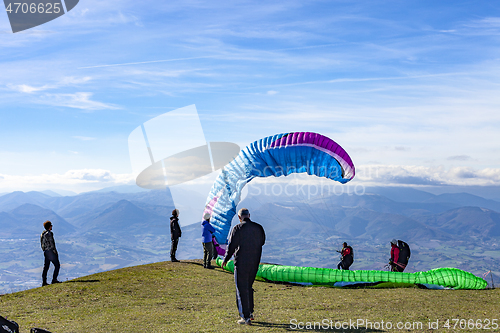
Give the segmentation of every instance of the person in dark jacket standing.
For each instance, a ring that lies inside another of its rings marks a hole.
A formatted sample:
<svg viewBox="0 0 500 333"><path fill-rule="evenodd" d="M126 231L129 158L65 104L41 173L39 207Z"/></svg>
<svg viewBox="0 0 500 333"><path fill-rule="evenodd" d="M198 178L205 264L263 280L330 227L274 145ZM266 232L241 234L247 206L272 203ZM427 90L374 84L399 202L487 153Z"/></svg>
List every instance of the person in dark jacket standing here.
<svg viewBox="0 0 500 333"><path fill-rule="evenodd" d="M60 267L60 263L58 257L58 253L56 249L55 243L52 231L52 225L51 221L45 221L43 225L46 230L42 232L40 240L41 242L41 247L43 251L45 260L44 261L44 265L42 273L42 286L48 285L47 280L47 275L51 261L54 266L53 278L51 283L61 283L57 279L59 273Z"/></svg>
<svg viewBox="0 0 500 333"><path fill-rule="evenodd" d="M182 233L178 222L179 210L175 208L172 212L172 217L170 217L170 221L171 241L171 250L170 252L171 262L180 262L178 261L180 260L176 259L176 254L179 238L180 238Z"/></svg>
<svg viewBox="0 0 500 333"><path fill-rule="evenodd" d="M202 230L202 243L204 251L204 255L203 260L204 264L204 268L213 269L212 264L211 266L211 261L214 256L215 248L212 241L212 234L216 231L213 227L209 222L211 217L209 213L205 213L201 226Z"/></svg>
<svg viewBox="0 0 500 333"><path fill-rule="evenodd" d="M254 318L254 303L253 290L252 286L258 270L262 252L262 247L265 243L265 232L261 225L250 220L250 214L247 208L242 208L238 213L240 223L233 227L230 235L228 248L222 266L224 267L234 253L234 273L236 288L236 301L241 319L237 323L242 324L251 325L251 322Z"/></svg>

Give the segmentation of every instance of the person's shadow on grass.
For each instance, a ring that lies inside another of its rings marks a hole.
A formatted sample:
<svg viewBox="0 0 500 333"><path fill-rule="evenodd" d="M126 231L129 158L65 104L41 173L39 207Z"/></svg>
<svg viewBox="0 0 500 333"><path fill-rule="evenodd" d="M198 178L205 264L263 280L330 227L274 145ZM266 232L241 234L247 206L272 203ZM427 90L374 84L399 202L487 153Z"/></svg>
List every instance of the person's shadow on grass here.
<svg viewBox="0 0 500 333"><path fill-rule="evenodd" d="M64 282L67 283L91 283L100 282L100 280L96 279L92 279L84 280L81 279L77 280L71 280Z"/></svg>
<svg viewBox="0 0 500 333"><path fill-rule="evenodd" d="M361 328L357 329L345 329L341 328L337 329L333 328L329 328L325 329L321 327L317 328L302 328L304 329L297 328L293 328L291 324L271 323L259 321L253 321L252 326L260 327L273 328L280 328L284 329L288 331L303 332L337 332L350 333L373 332L383 332L382 330Z"/></svg>

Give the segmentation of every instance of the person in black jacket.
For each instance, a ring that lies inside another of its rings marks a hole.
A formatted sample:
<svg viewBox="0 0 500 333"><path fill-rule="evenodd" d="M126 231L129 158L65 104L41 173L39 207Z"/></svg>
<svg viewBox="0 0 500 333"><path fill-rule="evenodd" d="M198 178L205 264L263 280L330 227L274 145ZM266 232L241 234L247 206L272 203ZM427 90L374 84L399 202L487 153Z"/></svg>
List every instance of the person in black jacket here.
<svg viewBox="0 0 500 333"><path fill-rule="evenodd" d="M59 272L60 268L60 264L58 256L52 231L52 225L51 221L45 221L43 225L45 230L42 232L40 240L41 242L41 247L43 251L45 260L44 261L44 265L42 273L42 286L48 285L47 280L47 275L51 261L54 266L53 278L51 283L61 283L57 279Z"/></svg>
<svg viewBox="0 0 500 333"><path fill-rule="evenodd" d="M250 220L250 214L247 208L243 208L238 213L240 223L234 226L230 234L229 243L225 258L221 266L224 267L234 253L234 274L236 286L236 301L241 319L237 323L242 324L251 325L251 322L254 318L254 305L253 290L252 286L258 270L262 252L262 247L265 243L265 232L261 225Z"/></svg>
<svg viewBox="0 0 500 333"><path fill-rule="evenodd" d="M172 212L172 217L170 217L170 221L171 241L171 250L170 252L171 262L178 262L180 261L176 259L176 254L179 238L180 238L182 233L181 230L180 226L178 222L179 210L175 208Z"/></svg>

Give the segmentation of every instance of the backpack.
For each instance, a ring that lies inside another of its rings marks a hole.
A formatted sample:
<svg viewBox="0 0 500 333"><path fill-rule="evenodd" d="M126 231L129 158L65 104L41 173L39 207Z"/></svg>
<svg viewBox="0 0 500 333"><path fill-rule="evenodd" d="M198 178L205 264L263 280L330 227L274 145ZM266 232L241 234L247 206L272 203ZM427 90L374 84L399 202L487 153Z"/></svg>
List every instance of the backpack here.
<svg viewBox="0 0 500 333"><path fill-rule="evenodd" d="M351 249L350 250L350 254L353 258L354 256L353 248L352 247L348 245L347 248Z"/></svg>
<svg viewBox="0 0 500 333"><path fill-rule="evenodd" d="M0 333L19 333L19 325L14 321L7 320L7 319L1 316L0 317Z"/></svg>
<svg viewBox="0 0 500 333"><path fill-rule="evenodd" d="M411 251L409 246L406 242L399 240L397 245L400 251L399 256L398 263L400 263L406 265L407 265L411 255Z"/></svg>

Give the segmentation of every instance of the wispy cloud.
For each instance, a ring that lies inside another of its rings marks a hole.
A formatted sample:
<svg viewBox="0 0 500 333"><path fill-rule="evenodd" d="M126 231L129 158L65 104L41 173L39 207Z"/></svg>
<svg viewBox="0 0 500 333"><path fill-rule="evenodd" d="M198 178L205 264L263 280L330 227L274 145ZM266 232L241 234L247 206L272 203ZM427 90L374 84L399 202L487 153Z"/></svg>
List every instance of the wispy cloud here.
<svg viewBox="0 0 500 333"><path fill-rule="evenodd" d="M475 35L496 35L496 36L500 35L500 17L487 17L479 19L470 21L471 22L464 23L462 27L458 32L461 33Z"/></svg>
<svg viewBox="0 0 500 333"><path fill-rule="evenodd" d="M475 169L468 167L453 167L448 169L443 167L407 166L395 165L362 165L357 168L357 179L364 182L377 184L386 186L391 185L481 185L485 186L490 185L500 185L500 169L496 168Z"/></svg>
<svg viewBox="0 0 500 333"><path fill-rule="evenodd" d="M454 155L456 156L451 156L447 158L447 160L452 161L469 161L473 159L470 156L466 155Z"/></svg>
<svg viewBox="0 0 500 333"><path fill-rule="evenodd" d="M130 129L160 113L196 102L207 125L207 135L244 145L267 135L296 130L311 130L330 136L345 147L358 166L378 162L382 165L419 165L429 169L419 172L406 168L390 180L395 183L440 183L453 179L466 181L487 179L479 170L498 167L500 115L498 44L499 19L479 5L471 7L470 14L456 9L440 21L426 15L400 15L412 8L412 13L430 10L426 4L397 4L390 8L367 2L317 2L283 1L263 6L252 2L230 3L201 2L195 0L166 2L121 0L106 1L88 0L79 4L74 10L45 26L59 33L7 36L0 43L6 50L0 62L0 92L4 113L16 107L18 119L6 117L4 127L20 132L27 138L22 142L34 142L39 137L56 151L81 151L81 155L68 157L68 161L91 159L97 164L74 162L70 168L78 168L77 164L121 170L128 157L122 141L110 139L99 146L84 136L123 138ZM60 124L67 142L47 142L49 136L31 131L34 122L20 121L20 117L32 120L42 115L47 125ZM103 147L113 145L120 163L107 160ZM432 174L433 164L446 168L439 177ZM90 116L82 113L120 108L123 112L96 112ZM61 106L81 111L77 114L49 106ZM107 133L90 133L85 129L99 123L95 130ZM471 170L465 169L452 173L452 167L475 167ZM448 4L435 5L444 13ZM454 8L464 8L466 2L459 2Z"/></svg>
<svg viewBox="0 0 500 333"><path fill-rule="evenodd" d="M41 97L41 101L46 104L57 106L61 106L79 109L84 110L90 112L98 110L111 109L119 109L119 107L114 105L91 100L93 94L88 92L79 92L72 94L46 94Z"/></svg>
<svg viewBox="0 0 500 333"><path fill-rule="evenodd" d="M80 67L77 69L103 68L106 67L129 66L132 65L139 65L157 63L167 62L182 61L198 59L210 58L214 58L217 56L201 56L197 57L191 57L174 59L154 60L150 61L132 62L127 63L111 64L97 65L84 67Z"/></svg>
<svg viewBox="0 0 500 333"><path fill-rule="evenodd" d="M42 86L35 86L24 84L7 84L7 87L12 90L23 93L33 93L41 91L50 90L71 86L77 86L88 82L93 79L89 76L79 77L69 76L65 76L55 82L50 84L46 84Z"/></svg>
<svg viewBox="0 0 500 333"><path fill-rule="evenodd" d="M101 188L109 186L119 185L134 184L134 176L131 174L117 174L108 170L100 169L79 169L77 170L70 170L61 174L55 173L51 174L31 175L24 175L26 176L16 175L0 174L0 189L5 190L10 190L14 189L25 190L58 188L61 189L75 190L79 192L84 190Z"/></svg>
<svg viewBox="0 0 500 333"><path fill-rule="evenodd" d="M56 86L56 87L67 86L71 86L83 84L88 82L92 80L92 77L88 76L80 77L68 76L66 76L62 78Z"/></svg>
<svg viewBox="0 0 500 333"><path fill-rule="evenodd" d="M37 87L24 84L17 85L9 84L7 86L9 89L23 93L28 93L30 94L35 92L42 91L55 88L55 86L51 85L46 85Z"/></svg>

